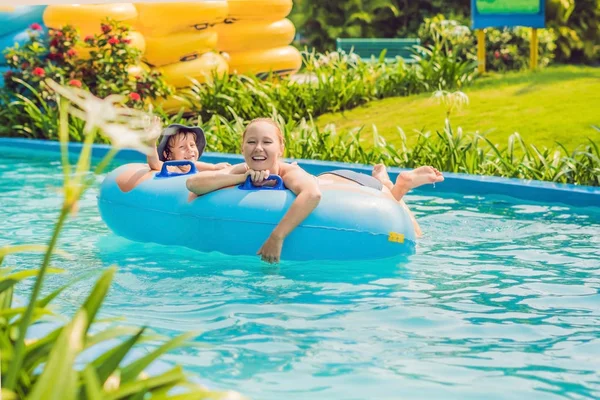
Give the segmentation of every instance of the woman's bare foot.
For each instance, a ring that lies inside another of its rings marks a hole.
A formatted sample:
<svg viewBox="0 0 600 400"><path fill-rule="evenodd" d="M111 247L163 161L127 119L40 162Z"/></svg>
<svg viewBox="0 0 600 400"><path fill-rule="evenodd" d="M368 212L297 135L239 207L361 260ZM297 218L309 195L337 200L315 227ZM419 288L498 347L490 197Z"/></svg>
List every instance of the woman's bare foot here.
<svg viewBox="0 0 600 400"><path fill-rule="evenodd" d="M401 172L398 176L394 185L391 190L394 197L398 201L409 191L425 184L441 182L445 179L444 178L441 172L434 168L429 166L422 166L410 171Z"/></svg>
<svg viewBox="0 0 600 400"><path fill-rule="evenodd" d="M384 164L377 164L373 166L372 176L378 180L386 187L391 191L394 185L393 184L387 172L386 168Z"/></svg>

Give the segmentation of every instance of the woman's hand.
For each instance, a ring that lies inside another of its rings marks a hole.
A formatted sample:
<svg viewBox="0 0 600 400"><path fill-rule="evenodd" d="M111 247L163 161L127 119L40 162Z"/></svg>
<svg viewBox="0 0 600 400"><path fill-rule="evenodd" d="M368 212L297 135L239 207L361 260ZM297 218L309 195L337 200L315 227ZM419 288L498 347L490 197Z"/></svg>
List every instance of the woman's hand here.
<svg viewBox="0 0 600 400"><path fill-rule="evenodd" d="M271 171L267 170L257 171L250 169L249 168L246 172L245 176L246 178L250 176L252 181L255 185L261 183L266 180L269 176Z"/></svg>
<svg viewBox="0 0 600 400"><path fill-rule="evenodd" d="M269 263L279 263L283 244L283 238L279 238L271 235L269 237L257 252L257 255L261 255L261 259Z"/></svg>

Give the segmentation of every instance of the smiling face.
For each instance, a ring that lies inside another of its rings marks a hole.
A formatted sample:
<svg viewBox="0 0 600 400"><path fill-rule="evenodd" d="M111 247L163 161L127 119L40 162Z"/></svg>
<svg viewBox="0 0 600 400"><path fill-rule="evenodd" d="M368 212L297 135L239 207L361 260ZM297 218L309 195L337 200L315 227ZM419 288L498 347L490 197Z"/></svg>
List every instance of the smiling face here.
<svg viewBox="0 0 600 400"><path fill-rule="evenodd" d="M279 159L283 154L283 140L279 129L274 122L267 120L255 120L249 124L243 136L242 153L246 163L250 169L258 171L268 170L276 174Z"/></svg>
<svg viewBox="0 0 600 400"><path fill-rule="evenodd" d="M170 137L164 153L165 160L184 160L197 161L199 157L199 150L196 143L196 134L192 132L180 132Z"/></svg>

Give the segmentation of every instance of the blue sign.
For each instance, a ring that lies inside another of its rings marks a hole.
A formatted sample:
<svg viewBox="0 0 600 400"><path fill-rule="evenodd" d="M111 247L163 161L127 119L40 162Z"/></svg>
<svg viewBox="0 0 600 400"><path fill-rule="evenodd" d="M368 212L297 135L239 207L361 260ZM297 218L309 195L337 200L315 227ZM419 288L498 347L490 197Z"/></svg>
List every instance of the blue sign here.
<svg viewBox="0 0 600 400"><path fill-rule="evenodd" d="M508 27L521 26L537 28L545 28L545 0L471 0L472 29L483 29L489 27Z"/></svg>

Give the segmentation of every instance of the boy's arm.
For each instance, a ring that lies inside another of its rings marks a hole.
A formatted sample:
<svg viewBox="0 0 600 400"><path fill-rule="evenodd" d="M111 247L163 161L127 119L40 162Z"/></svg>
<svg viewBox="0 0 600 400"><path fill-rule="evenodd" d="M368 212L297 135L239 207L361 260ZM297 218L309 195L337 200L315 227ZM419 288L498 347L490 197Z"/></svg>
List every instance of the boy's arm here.
<svg viewBox="0 0 600 400"><path fill-rule="evenodd" d="M147 155L147 162L151 170L160 171L162 167L163 163L159 158L156 142L157 138L159 137L162 130L162 125L159 117L153 116L150 122L145 130L151 143L153 147L151 154Z"/></svg>
<svg viewBox="0 0 600 400"><path fill-rule="evenodd" d="M162 167L163 163L159 158L158 155L157 148L156 144L154 144L154 148L151 154L147 156L147 161L150 168L152 170L160 171Z"/></svg>
<svg viewBox="0 0 600 400"><path fill-rule="evenodd" d="M241 172L241 168L235 168L238 166L234 166L224 170L216 171L203 171L193 175L186 180L186 186L188 190L199 196L223 188L243 183L246 180L247 172Z"/></svg>
<svg viewBox="0 0 600 400"><path fill-rule="evenodd" d="M227 168L231 166L231 164L227 163L220 163L214 164L198 161L196 163L196 168L200 171L212 171L221 170Z"/></svg>

